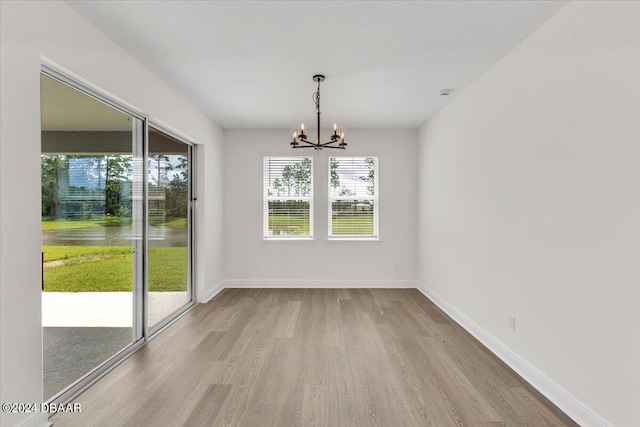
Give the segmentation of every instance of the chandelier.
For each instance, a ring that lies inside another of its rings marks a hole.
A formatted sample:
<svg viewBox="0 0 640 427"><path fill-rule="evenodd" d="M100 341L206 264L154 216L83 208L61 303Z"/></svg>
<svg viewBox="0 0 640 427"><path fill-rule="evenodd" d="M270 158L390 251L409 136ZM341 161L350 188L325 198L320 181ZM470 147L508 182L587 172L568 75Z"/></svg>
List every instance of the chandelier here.
<svg viewBox="0 0 640 427"><path fill-rule="evenodd" d="M317 138L315 143L308 140L307 138L305 124L302 123L299 131L294 131L292 135L292 140L289 144L294 148L309 148L313 147L317 150L321 150L324 148L344 149L347 145L344 132L338 133L338 127L336 123L333 124L333 133L328 142L321 143L320 128L320 83L325 80L325 75L313 75L313 80L318 83L317 91L313 95L313 99L316 107L317 121Z"/></svg>

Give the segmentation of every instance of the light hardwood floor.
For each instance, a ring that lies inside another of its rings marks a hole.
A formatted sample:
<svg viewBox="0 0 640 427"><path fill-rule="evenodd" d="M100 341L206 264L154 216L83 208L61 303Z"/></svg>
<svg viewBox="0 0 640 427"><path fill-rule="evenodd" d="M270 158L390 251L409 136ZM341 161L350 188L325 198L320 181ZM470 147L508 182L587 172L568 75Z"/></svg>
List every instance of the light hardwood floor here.
<svg viewBox="0 0 640 427"><path fill-rule="evenodd" d="M199 305L77 398L82 407L81 414L59 414L49 419L57 426L332 426L430 426L577 425L567 417L415 289L226 289L208 303Z"/></svg>

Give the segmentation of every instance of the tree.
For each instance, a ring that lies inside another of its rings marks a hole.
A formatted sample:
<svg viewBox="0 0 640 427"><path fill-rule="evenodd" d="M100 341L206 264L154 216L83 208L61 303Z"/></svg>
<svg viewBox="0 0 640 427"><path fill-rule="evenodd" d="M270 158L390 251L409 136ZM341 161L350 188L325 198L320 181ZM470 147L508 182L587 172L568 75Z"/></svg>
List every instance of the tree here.
<svg viewBox="0 0 640 427"><path fill-rule="evenodd" d="M59 211L58 188L59 170L65 166L66 160L66 156L62 155L41 155L41 211L42 217L57 218Z"/></svg>
<svg viewBox="0 0 640 427"><path fill-rule="evenodd" d="M311 165L311 158L304 158L302 162L299 162L294 165L293 170L295 182L296 196L308 195L310 190L311 184L311 178L312 174Z"/></svg>
<svg viewBox="0 0 640 427"><path fill-rule="evenodd" d="M149 174L150 184L154 185L158 187L162 187L166 185L169 181L168 176L168 172L174 169L173 165L171 164L167 155L153 154L155 155L149 155Z"/></svg>
<svg viewBox="0 0 640 427"><path fill-rule="evenodd" d="M126 187L125 182L130 181L130 177L132 173L131 156L126 156L118 155L116 156L106 156L105 189L105 211L106 215L119 217L128 215L131 209L129 205L122 197Z"/></svg>
<svg viewBox="0 0 640 427"><path fill-rule="evenodd" d="M189 184L188 180L189 176L189 163L187 155L181 155L177 157L178 165L172 166L172 170L181 170L179 174L174 174L166 186L165 212L167 217L174 218L183 218L187 217L189 199L188 194L189 188Z"/></svg>
<svg viewBox="0 0 640 427"><path fill-rule="evenodd" d="M291 191L294 179L294 171L292 166L291 165L287 165L283 168L282 177L282 181L283 185L287 188L287 196L291 196Z"/></svg>
<svg viewBox="0 0 640 427"><path fill-rule="evenodd" d="M188 180L188 171L189 161L187 156L185 155L180 155L179 157L178 155L178 160L179 164L174 168L176 169L180 169L182 170L181 174L184 181Z"/></svg>
<svg viewBox="0 0 640 427"><path fill-rule="evenodd" d="M273 183L273 187L275 190L278 196L279 196L283 195L281 194L284 186L283 185L282 181L278 178L275 178L274 182Z"/></svg>
<svg viewBox="0 0 640 427"><path fill-rule="evenodd" d="M339 162L334 158L331 159L330 168L330 184L334 189L339 187L340 185L340 180L337 171L339 164Z"/></svg>
<svg viewBox="0 0 640 427"><path fill-rule="evenodd" d="M182 218L186 217L188 209L188 180L177 174L172 177L166 187L165 198L165 213L168 218Z"/></svg>
<svg viewBox="0 0 640 427"><path fill-rule="evenodd" d="M355 196L355 191L354 191L343 186L343 187L340 188L338 196Z"/></svg>
<svg viewBox="0 0 640 427"><path fill-rule="evenodd" d="M369 195L374 196L375 168L375 163L374 158L368 157L364 160L367 167L368 171L367 175L358 177L363 181L364 181L370 184L367 187L367 191Z"/></svg>

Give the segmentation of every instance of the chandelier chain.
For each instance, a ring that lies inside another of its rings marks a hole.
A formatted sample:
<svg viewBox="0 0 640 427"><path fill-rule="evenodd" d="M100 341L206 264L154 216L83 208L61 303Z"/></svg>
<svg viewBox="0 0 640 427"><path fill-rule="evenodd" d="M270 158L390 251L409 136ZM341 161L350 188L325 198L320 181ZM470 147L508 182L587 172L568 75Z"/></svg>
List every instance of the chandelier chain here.
<svg viewBox="0 0 640 427"><path fill-rule="evenodd" d="M312 95L312 99L314 102L316 106L316 112L319 112L320 108L320 82L318 82L318 84L317 91L313 94Z"/></svg>

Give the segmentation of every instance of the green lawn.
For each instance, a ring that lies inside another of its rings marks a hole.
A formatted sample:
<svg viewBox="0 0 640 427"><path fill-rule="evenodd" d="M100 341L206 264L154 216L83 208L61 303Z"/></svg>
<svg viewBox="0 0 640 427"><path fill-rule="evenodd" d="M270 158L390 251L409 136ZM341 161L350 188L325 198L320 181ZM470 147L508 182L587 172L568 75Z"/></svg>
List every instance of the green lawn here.
<svg viewBox="0 0 640 427"><path fill-rule="evenodd" d="M374 231L373 222L373 215L362 215L360 216L356 216L334 217L332 220L332 233L334 236L345 235L372 235Z"/></svg>
<svg viewBox="0 0 640 427"><path fill-rule="evenodd" d="M332 233L334 236L345 235L372 235L374 230L372 214L367 215L334 217L332 223ZM292 235L309 235L309 222L308 218L293 216L284 216L271 215L269 218L269 230L285 231L289 230L293 231Z"/></svg>
<svg viewBox="0 0 640 427"><path fill-rule="evenodd" d="M63 260L78 261L82 258L93 257L101 257L105 258L114 256L131 255L132 248L128 246L45 246L43 249L45 262Z"/></svg>
<svg viewBox="0 0 640 427"><path fill-rule="evenodd" d="M269 215L269 230L282 231L291 231L293 235L309 235L310 231L309 218L290 216Z"/></svg>
<svg viewBox="0 0 640 427"><path fill-rule="evenodd" d="M166 247L152 248L149 249L148 263L149 269L148 273L149 281L149 290L158 292L171 291L187 291L187 247Z"/></svg>
<svg viewBox="0 0 640 427"><path fill-rule="evenodd" d="M43 249L45 262L44 275L45 291L69 292L132 291L132 247L78 246L45 246ZM149 249L149 291L185 291L187 274L187 249L182 247L161 247Z"/></svg>
<svg viewBox="0 0 640 427"><path fill-rule="evenodd" d="M165 227L176 228L186 228L188 224L187 219L188 218L169 218L163 223L165 224L158 224L160 225L164 225Z"/></svg>
<svg viewBox="0 0 640 427"><path fill-rule="evenodd" d="M42 231L52 231L68 229L101 227L101 224L96 220L76 220L72 221L62 220L43 220L41 224Z"/></svg>

